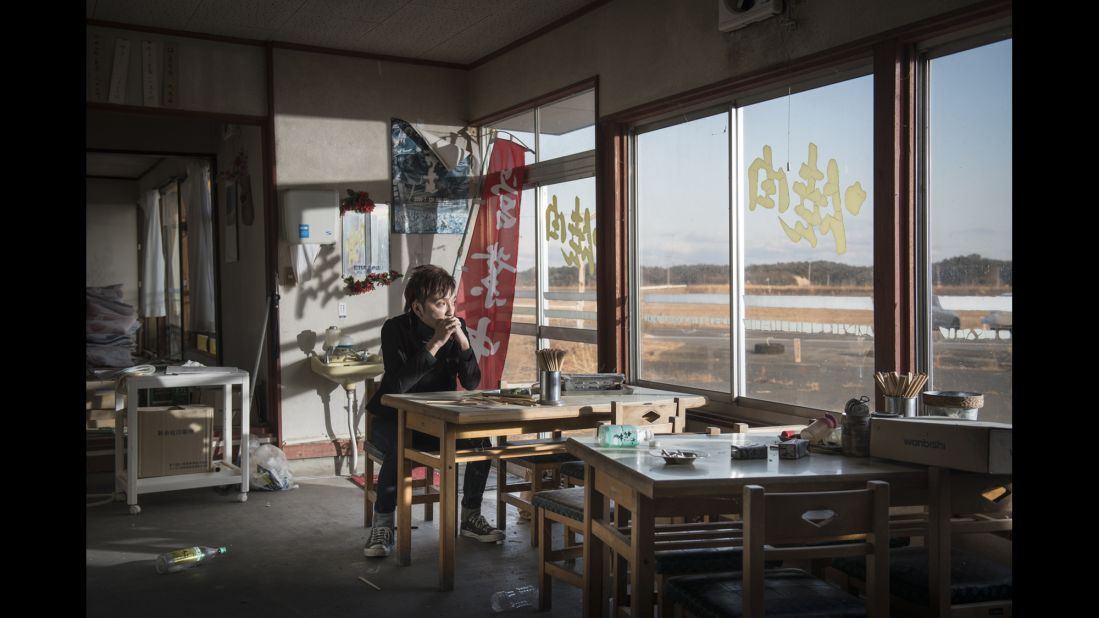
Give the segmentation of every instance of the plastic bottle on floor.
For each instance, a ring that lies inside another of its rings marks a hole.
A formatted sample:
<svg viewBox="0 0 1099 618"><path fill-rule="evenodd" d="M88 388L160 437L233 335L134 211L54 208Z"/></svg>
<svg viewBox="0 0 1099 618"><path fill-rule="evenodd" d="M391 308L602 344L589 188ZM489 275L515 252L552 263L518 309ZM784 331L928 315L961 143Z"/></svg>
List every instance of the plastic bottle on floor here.
<svg viewBox="0 0 1099 618"><path fill-rule="evenodd" d="M197 546L175 550L158 555L156 559L156 569L158 573L168 573L180 571L209 561L227 552L227 547L213 547Z"/></svg>
<svg viewBox="0 0 1099 618"><path fill-rule="evenodd" d="M493 611L498 613L520 608L528 607L532 607L536 605L538 596L538 589L530 585L526 585L515 589L504 591L498 591L493 594L491 598L491 604Z"/></svg>

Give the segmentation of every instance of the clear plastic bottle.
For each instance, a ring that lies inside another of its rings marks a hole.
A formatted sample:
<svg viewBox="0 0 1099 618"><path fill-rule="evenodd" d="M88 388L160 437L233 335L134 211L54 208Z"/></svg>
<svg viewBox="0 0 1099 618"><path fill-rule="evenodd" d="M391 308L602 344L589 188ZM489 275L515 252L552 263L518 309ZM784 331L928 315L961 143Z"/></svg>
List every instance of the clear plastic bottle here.
<svg viewBox="0 0 1099 618"><path fill-rule="evenodd" d="M160 574L180 571L208 561L227 552L227 547L215 547L197 546L171 551L158 555L156 559L156 570Z"/></svg>
<svg viewBox="0 0 1099 618"><path fill-rule="evenodd" d="M511 590L494 592L491 598L491 606L493 611L497 613L525 607L532 607L536 605L538 597L538 589L531 585L526 585Z"/></svg>

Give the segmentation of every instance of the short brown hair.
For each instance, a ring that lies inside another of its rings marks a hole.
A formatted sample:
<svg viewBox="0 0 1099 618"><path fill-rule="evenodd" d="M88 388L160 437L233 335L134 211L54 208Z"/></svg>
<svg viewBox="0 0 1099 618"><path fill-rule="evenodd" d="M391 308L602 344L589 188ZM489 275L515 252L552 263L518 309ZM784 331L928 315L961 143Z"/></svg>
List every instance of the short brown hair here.
<svg viewBox="0 0 1099 618"><path fill-rule="evenodd" d="M410 311L414 302L424 303L435 298L449 297L458 287L453 276L441 267L430 264L426 264L415 267L411 271L404 289L405 307L405 312Z"/></svg>

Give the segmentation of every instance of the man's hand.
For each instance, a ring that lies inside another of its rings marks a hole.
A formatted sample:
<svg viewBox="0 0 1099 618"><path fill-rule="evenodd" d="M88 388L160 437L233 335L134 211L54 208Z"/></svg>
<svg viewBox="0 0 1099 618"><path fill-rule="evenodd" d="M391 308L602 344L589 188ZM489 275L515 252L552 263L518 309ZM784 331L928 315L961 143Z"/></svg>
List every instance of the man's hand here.
<svg viewBox="0 0 1099 618"><path fill-rule="evenodd" d="M459 346L462 351L466 350L470 348L470 344L461 326L460 320L456 317L451 318L454 327L450 336Z"/></svg>

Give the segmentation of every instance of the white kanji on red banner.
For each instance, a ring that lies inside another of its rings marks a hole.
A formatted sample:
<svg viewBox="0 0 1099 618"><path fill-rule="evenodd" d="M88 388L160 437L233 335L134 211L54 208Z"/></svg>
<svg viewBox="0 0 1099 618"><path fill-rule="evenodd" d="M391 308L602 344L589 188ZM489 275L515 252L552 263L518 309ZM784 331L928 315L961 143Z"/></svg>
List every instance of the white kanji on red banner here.
<svg viewBox="0 0 1099 618"><path fill-rule="evenodd" d="M482 375L481 388L493 388L499 383L506 357L513 310L518 253L520 202L526 172L523 146L507 140L496 139L493 143L481 196L481 207L478 212L459 284L458 305L465 315L472 347L480 365Z"/></svg>

